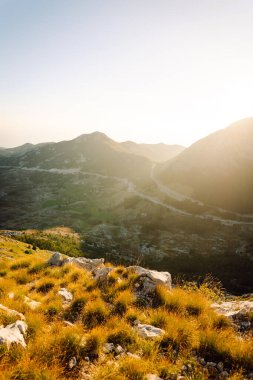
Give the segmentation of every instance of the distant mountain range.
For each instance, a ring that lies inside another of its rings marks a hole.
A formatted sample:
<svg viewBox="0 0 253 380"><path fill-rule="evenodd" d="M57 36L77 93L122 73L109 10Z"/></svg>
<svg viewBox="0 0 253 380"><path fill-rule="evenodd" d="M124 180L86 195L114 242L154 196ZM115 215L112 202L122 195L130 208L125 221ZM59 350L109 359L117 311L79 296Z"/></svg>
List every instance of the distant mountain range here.
<svg viewBox="0 0 253 380"><path fill-rule="evenodd" d="M214 205L226 209L246 213L253 213L253 118L249 118L235 123L228 127L212 134L198 141L178 155L173 159L159 167L159 177L162 182L179 192L208 204Z"/></svg>
<svg viewBox="0 0 253 380"><path fill-rule="evenodd" d="M60 169L70 169L77 168L86 171L94 171L102 174L114 176L125 177L138 180L139 179L148 178L152 161L162 161L174 157L185 148L180 146L160 144L138 144L131 142L117 143L102 133L98 132L88 134L84 134L73 140L56 143L47 143L35 145L27 144L11 149L4 149L0 150L0 165L7 165L27 167L37 167L43 169L57 168Z"/></svg>

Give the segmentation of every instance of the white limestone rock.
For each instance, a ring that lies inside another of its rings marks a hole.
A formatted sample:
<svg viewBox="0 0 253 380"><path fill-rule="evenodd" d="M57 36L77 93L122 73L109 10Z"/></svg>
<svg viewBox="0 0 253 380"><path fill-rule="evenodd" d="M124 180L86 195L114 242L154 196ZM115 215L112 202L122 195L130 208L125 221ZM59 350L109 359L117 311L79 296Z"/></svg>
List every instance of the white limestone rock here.
<svg viewBox="0 0 253 380"><path fill-rule="evenodd" d="M136 329L138 333L138 335L144 338L149 339L156 338L162 336L165 332L165 331L159 328L153 327L155 326L145 324L137 323L135 326Z"/></svg>
<svg viewBox="0 0 253 380"><path fill-rule="evenodd" d="M65 288L61 288L58 292L58 293L62 298L64 302L68 303L72 301L73 300L73 296L71 292L70 292Z"/></svg>
<svg viewBox="0 0 253 380"><path fill-rule="evenodd" d="M26 344L25 341L24 336L26 333L28 327L26 323L21 320L19 320L14 323L0 328L0 344L6 344L8 350L12 344L18 344L22 346L24 348L26 348Z"/></svg>

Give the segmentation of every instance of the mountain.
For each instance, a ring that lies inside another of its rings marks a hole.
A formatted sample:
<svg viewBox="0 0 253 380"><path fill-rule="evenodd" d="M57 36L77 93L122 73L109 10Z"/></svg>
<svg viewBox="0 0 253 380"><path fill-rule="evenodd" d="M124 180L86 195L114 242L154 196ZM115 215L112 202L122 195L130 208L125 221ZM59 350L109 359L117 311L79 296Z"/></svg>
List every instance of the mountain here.
<svg viewBox="0 0 253 380"><path fill-rule="evenodd" d="M173 158L183 151L185 149L183 146L177 145L169 145L161 143L159 144L138 144L131 141L127 141L120 144L130 153L138 155L145 157L154 162L163 162L169 160Z"/></svg>
<svg viewBox="0 0 253 380"><path fill-rule="evenodd" d="M184 193L207 204L217 206L226 209L243 213L253 213L253 118L243 120L239 121L224 129L214 133L198 141L191 146L171 161L159 167L159 177L162 182L177 191Z"/></svg>
<svg viewBox="0 0 253 380"><path fill-rule="evenodd" d="M5 165L18 166L30 168L35 167L41 169L79 169L83 171L89 171L111 176L125 177L133 179L142 179L149 176L151 163L147 158L129 153L121 144L114 141L101 132L95 132L94 133L82 135L75 139L70 141L65 141L37 146L31 146L31 144L26 144L21 147L9 150L12 152L8 155L4 154L0 157L0 165Z"/></svg>
<svg viewBox="0 0 253 380"><path fill-rule="evenodd" d="M22 145L17 147L11 148L0 148L0 159L2 155L3 156L8 157L15 156L20 156L28 152L39 148L46 145L50 144L52 143L44 143L36 144L26 143Z"/></svg>

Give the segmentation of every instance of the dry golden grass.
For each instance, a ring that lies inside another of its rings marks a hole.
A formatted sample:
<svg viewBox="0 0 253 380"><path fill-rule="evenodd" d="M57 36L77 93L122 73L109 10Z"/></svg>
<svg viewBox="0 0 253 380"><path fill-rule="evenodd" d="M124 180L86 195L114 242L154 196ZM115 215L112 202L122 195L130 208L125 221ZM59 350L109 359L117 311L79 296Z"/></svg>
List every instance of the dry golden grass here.
<svg viewBox="0 0 253 380"><path fill-rule="evenodd" d="M124 267L117 267L111 273L108 283L100 288L88 272L69 264L59 268L52 268L45 265L48 256L46 252L38 250L28 255L24 253L28 245L5 238L0 238L1 249L0 272L0 303L25 315L28 328L26 339L27 349L12 346L9 351L5 347L0 345L0 379L37 380L81 379L84 370L91 375L92 380L143 380L148 373L158 374L162 379L170 379L180 373L182 365L190 363L193 369L186 379L198 380L207 379L207 374L194 358L196 354L210 361L221 361L229 368L235 370L231 373L230 380L241 380L253 364L253 347L251 337L241 337L231 325L228 319L217 315L210 307L211 299L216 298L214 293L205 283L200 289L191 285L184 288L177 287L170 291L160 285L157 289L157 308L140 307L135 301L134 288L135 275L127 273ZM134 325L135 320L164 329L166 334L155 340L146 340L138 335ZM140 357L118 356L114 353L106 355L102 352L104 343L113 343L122 347L125 351ZM73 295L73 301L66 305L58 293L61 287L66 287ZM19 318L0 311L0 325L6 325L15 321ZM24 297L41 303L37 309L31 310ZM70 370L69 363L74 356L77 361L76 366ZM67 320L74 325L67 324Z"/></svg>

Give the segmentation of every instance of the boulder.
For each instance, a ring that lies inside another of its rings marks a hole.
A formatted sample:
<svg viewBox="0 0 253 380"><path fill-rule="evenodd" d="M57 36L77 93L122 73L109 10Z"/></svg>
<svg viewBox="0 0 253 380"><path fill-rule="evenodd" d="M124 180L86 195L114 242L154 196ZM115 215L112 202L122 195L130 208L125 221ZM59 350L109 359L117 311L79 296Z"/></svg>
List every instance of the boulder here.
<svg viewBox="0 0 253 380"><path fill-rule="evenodd" d="M113 269L114 268L109 267L100 267L102 268L97 268L94 272L94 278L97 282L102 284L106 282L109 274Z"/></svg>
<svg viewBox="0 0 253 380"><path fill-rule="evenodd" d="M0 344L6 344L7 348L9 349L12 344L19 344L23 347L25 348L26 346L25 339L24 341L24 336L26 332L28 327L26 323L23 321L19 320L14 323L0 328Z"/></svg>
<svg viewBox="0 0 253 380"><path fill-rule="evenodd" d="M73 300L73 296L71 292L70 292L65 288L61 288L58 292L58 293L62 298L65 302L71 302Z"/></svg>
<svg viewBox="0 0 253 380"><path fill-rule="evenodd" d="M138 335L144 338L149 339L156 338L162 336L165 332L165 331L159 328L153 327L155 326L145 324L137 323L135 326L136 329L138 333Z"/></svg>
<svg viewBox="0 0 253 380"><path fill-rule="evenodd" d="M54 252L51 257L48 261L47 264L50 266L62 266L64 262L64 258L62 257L61 253L57 252Z"/></svg>
<svg viewBox="0 0 253 380"><path fill-rule="evenodd" d="M146 269L138 266L131 266L127 268L128 271L136 273L138 276L135 283L135 290L138 300L142 303L147 306L151 306L155 301L155 290L158 285L163 285L170 289L172 284L171 275L169 272L161 272L153 270Z"/></svg>

